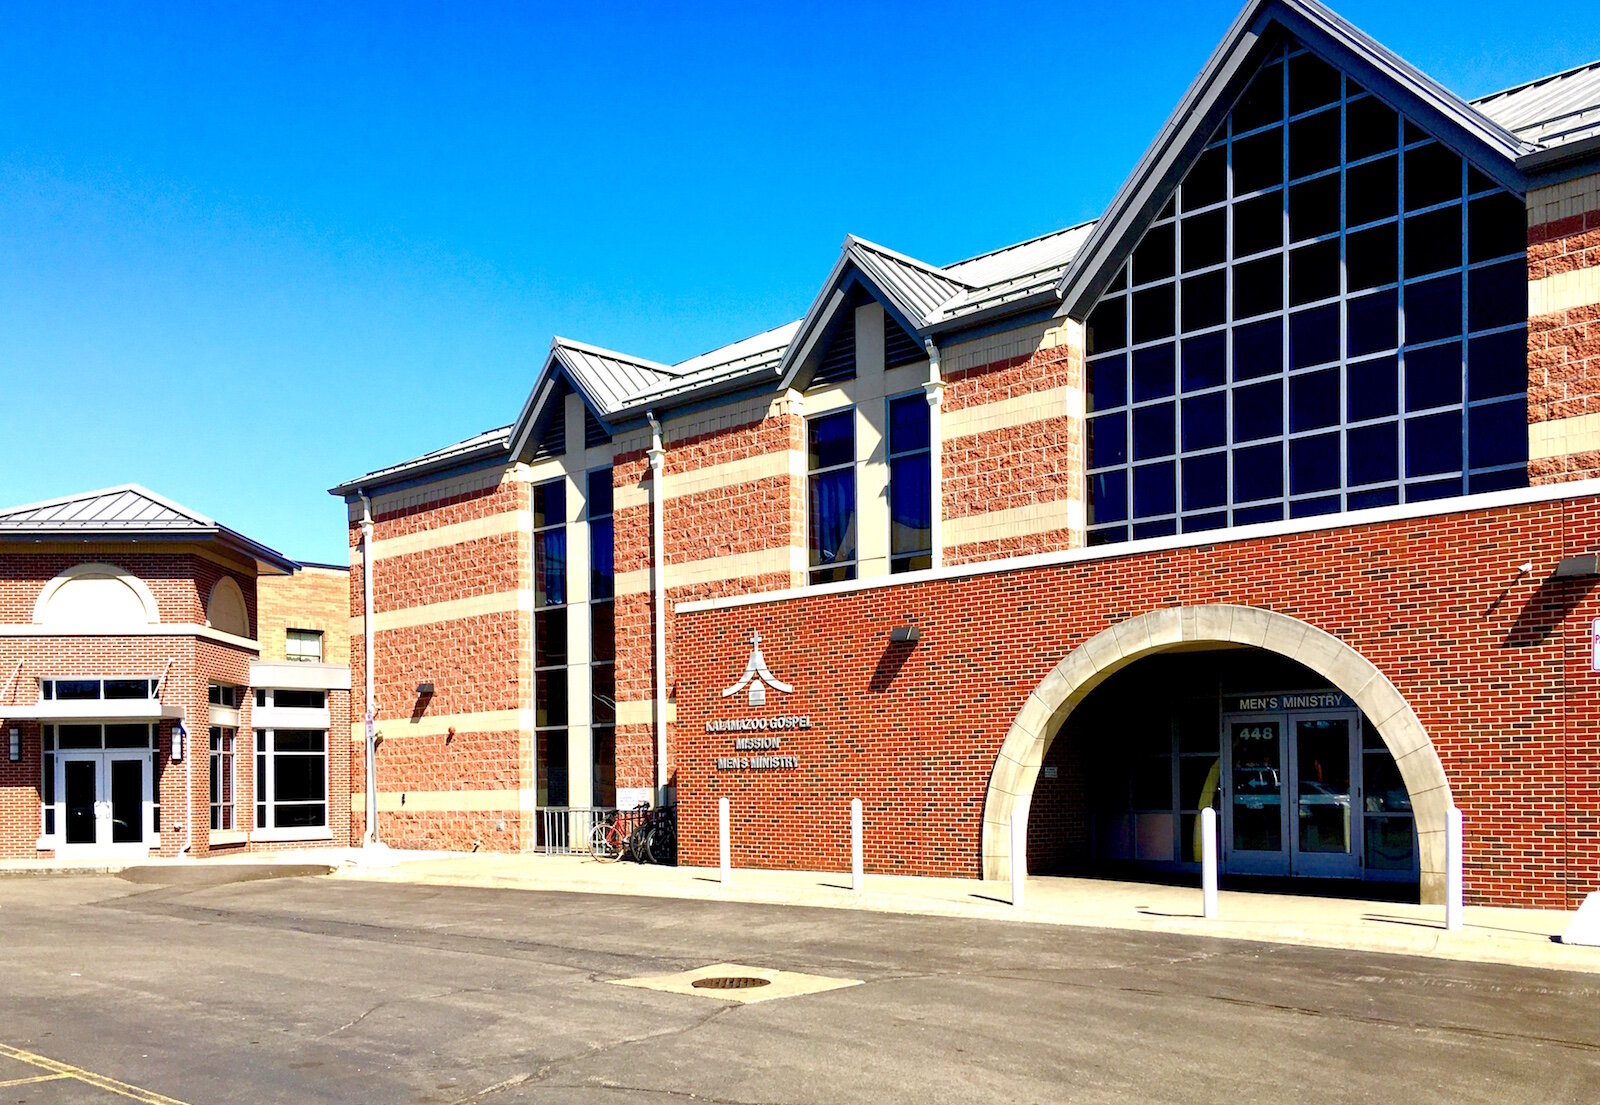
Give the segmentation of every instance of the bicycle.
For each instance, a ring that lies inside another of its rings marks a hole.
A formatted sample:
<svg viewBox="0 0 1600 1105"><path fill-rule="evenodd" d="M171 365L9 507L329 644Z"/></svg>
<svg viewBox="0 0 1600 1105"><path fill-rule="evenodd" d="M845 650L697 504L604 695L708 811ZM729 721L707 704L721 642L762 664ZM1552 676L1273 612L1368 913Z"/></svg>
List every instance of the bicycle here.
<svg viewBox="0 0 1600 1105"><path fill-rule="evenodd" d="M589 846L592 857L601 862L616 862L626 854L632 854L632 840L637 831L628 824L642 816L648 811L648 803L641 802L633 811L614 811L601 817L591 832Z"/></svg>

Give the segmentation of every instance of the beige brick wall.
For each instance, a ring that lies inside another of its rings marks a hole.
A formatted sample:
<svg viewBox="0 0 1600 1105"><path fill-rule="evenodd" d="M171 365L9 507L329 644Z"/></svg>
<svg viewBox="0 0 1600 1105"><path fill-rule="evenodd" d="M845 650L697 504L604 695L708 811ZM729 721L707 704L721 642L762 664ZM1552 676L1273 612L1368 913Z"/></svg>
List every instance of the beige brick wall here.
<svg viewBox="0 0 1600 1105"><path fill-rule="evenodd" d="M347 569L316 566L304 566L291 576L261 576L258 581L259 637L262 661L280 661L286 659L286 632L288 628L318 630L323 633L324 663L348 665L350 661L350 583Z"/></svg>

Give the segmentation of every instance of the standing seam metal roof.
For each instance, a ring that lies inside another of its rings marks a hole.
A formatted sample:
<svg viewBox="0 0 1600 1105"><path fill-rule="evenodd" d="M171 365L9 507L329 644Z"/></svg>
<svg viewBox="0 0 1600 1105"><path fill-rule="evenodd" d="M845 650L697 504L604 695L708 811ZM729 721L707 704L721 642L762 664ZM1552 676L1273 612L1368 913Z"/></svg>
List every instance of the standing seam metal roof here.
<svg viewBox="0 0 1600 1105"><path fill-rule="evenodd" d="M1600 60L1542 78L1472 101L1472 106L1522 139L1546 149L1552 149L1600 134Z"/></svg>

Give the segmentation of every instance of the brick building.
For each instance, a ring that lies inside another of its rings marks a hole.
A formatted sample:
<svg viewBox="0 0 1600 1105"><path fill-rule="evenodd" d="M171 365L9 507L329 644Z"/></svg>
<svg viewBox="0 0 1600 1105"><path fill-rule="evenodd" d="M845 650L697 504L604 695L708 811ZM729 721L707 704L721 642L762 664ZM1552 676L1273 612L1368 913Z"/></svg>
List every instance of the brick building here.
<svg viewBox="0 0 1600 1105"><path fill-rule="evenodd" d="M348 756L330 755L329 735L349 732L349 667L263 657L260 594L269 578L293 578L297 564L213 520L133 484L0 511L0 726L7 738L7 756L0 763L0 856L70 859L215 854L258 848L350 842Z"/></svg>
<svg viewBox="0 0 1600 1105"><path fill-rule="evenodd" d="M352 649L357 715L373 704L376 763L353 726L353 773L371 768L379 837L413 845L528 849L556 824L540 811L677 801L684 861L715 861L717 798L730 797L737 864L844 867L849 798L865 802L869 870L971 876L1004 873L1012 811L1027 811L1031 870L1193 871L1198 810L1219 810L1224 874L1410 886L1427 901L1441 896L1446 809L1464 810L1471 900L1565 906L1600 885L1600 722L1596 707L1600 470L1600 62L1466 103L1315 2L1255 0L1246 6L1100 220L942 266L851 237L803 319L674 365L556 338L514 423L334 488L350 505Z"/></svg>

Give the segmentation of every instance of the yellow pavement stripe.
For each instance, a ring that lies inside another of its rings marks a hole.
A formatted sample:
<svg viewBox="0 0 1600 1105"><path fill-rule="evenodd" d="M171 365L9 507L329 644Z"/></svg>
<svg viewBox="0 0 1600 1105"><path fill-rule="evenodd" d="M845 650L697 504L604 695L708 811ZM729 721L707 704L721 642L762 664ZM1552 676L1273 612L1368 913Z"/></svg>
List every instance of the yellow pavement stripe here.
<svg viewBox="0 0 1600 1105"><path fill-rule="evenodd" d="M75 1079L91 1086L146 1105L188 1105L185 1102L56 1060L4 1044L0 1042L0 1055L50 1072L58 1077Z"/></svg>
<svg viewBox="0 0 1600 1105"><path fill-rule="evenodd" d="M73 1076L62 1073L58 1073L11 1079L0 1081L0 1088L8 1088L70 1078Z"/></svg>

